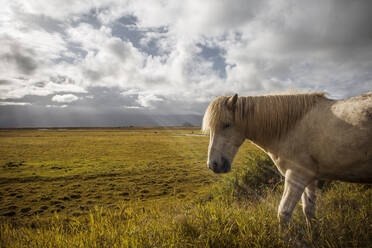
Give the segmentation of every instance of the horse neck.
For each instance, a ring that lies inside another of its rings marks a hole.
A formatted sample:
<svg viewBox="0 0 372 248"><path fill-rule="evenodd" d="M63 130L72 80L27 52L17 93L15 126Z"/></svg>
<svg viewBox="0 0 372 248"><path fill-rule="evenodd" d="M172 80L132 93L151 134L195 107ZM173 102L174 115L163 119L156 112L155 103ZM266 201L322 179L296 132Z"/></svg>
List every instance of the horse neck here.
<svg viewBox="0 0 372 248"><path fill-rule="evenodd" d="M316 95L276 95L274 96L244 97L240 99L242 106L237 110L242 125L246 138L254 142L263 147L268 146L272 143L284 137L290 129L294 127L299 120L313 107L320 97Z"/></svg>

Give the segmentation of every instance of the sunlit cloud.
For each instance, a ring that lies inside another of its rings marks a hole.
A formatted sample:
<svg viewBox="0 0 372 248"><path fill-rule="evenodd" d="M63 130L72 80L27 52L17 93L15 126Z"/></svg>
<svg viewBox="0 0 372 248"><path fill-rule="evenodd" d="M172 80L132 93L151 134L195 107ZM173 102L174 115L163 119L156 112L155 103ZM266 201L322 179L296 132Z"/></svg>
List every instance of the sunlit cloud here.
<svg viewBox="0 0 372 248"><path fill-rule="evenodd" d="M57 95L53 96L51 100L55 102L64 103L70 103L78 100L80 98L72 94L65 94L63 95Z"/></svg>
<svg viewBox="0 0 372 248"><path fill-rule="evenodd" d="M124 108L129 109L140 109L144 107L140 106L123 106Z"/></svg>
<svg viewBox="0 0 372 248"><path fill-rule="evenodd" d="M31 103L25 102L0 102L0 106L24 106L31 105Z"/></svg>
<svg viewBox="0 0 372 248"><path fill-rule="evenodd" d="M65 104L63 105L52 105L48 104L47 106L46 104L46 108L65 108L69 106Z"/></svg>

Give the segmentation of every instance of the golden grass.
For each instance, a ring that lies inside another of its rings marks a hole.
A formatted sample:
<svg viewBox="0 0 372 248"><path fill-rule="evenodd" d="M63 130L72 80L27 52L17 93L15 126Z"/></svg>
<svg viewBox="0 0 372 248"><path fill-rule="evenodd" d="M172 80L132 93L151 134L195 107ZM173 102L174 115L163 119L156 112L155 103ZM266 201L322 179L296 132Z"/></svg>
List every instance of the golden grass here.
<svg viewBox="0 0 372 248"><path fill-rule="evenodd" d="M200 134L199 128L165 129L154 129L146 128L142 129L128 128L129 129L41 130L18 130L0 131L0 216L19 218L23 221L25 217L36 215L49 216L56 212L77 216L87 214L91 208L96 205L115 208L122 202L140 202L145 205L160 201L189 200L208 190L211 184L220 178L208 170L205 162L209 138L205 136L184 136L191 134ZM248 144L241 149L246 151L258 149ZM239 156L236 163L238 167L242 160Z"/></svg>
<svg viewBox="0 0 372 248"><path fill-rule="evenodd" d="M272 187L266 171L259 171L257 166L268 163L267 156L248 142L242 146L234 163L233 172L224 176L214 174L207 169L205 162L209 138L202 136L185 136L184 134L200 134L196 129L146 129L50 130L46 131L28 130L0 131L0 247L369 247L372 241L372 210L371 206L372 190L369 186L354 184L337 183L330 186L322 193L319 200L317 228L311 232L307 229L301 209L297 207L287 234L279 233L276 211L281 193L280 185L273 190L255 189L260 182L258 175L265 175L262 183L268 189ZM244 199L241 189L251 188L260 197Z"/></svg>
<svg viewBox="0 0 372 248"><path fill-rule="evenodd" d="M337 184L332 190L324 193L324 198L319 201L320 212L318 211L317 229L311 231L307 228L301 211L297 208L293 217L293 223L285 233L280 232L275 210L273 206L278 204L280 194L273 194L259 201L249 202L236 202L230 203L221 199L188 204L178 202L167 206L155 204L150 207L144 207L134 204L125 204L115 210L95 207L88 215L77 217L68 217L64 215L55 215L47 219L33 218L32 222L27 225L13 225L5 222L0 225L0 246L5 247L370 247L371 237L371 212L369 204L372 195L371 190L367 191L356 185ZM334 203L336 199L343 204ZM355 204L359 207L351 210ZM359 191L364 190L364 195Z"/></svg>

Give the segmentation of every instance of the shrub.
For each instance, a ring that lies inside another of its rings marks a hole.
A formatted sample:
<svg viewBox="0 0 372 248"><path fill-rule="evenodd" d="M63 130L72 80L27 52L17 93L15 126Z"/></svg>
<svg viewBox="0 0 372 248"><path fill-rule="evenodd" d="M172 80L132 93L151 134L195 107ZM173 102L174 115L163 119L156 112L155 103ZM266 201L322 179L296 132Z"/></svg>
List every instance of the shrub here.
<svg viewBox="0 0 372 248"><path fill-rule="evenodd" d="M225 176L222 182L216 189L213 195L214 197L224 198L230 200L252 200L259 199L276 190L282 188L282 184L283 178L275 166L271 159L267 156L260 158L253 154L246 158L243 165L235 169L232 173Z"/></svg>

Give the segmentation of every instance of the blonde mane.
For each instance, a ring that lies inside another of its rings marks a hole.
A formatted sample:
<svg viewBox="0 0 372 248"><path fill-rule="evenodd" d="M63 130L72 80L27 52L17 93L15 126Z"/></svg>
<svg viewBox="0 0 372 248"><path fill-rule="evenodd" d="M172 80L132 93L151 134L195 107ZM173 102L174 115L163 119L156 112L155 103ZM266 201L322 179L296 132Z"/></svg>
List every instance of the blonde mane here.
<svg viewBox="0 0 372 248"><path fill-rule="evenodd" d="M279 95L253 96L239 97L233 110L228 110L227 103L231 96L222 96L217 98L211 102L207 109L203 119L202 131L207 133L211 130L219 130L225 122L229 120L232 111L234 111L233 118L233 124L243 129L246 135L252 138L258 137L263 138L271 138L275 136L279 137L286 133L299 120L321 99L325 99L325 92L315 92L317 93L303 94Z"/></svg>

